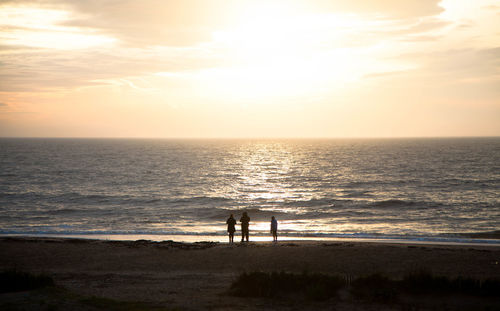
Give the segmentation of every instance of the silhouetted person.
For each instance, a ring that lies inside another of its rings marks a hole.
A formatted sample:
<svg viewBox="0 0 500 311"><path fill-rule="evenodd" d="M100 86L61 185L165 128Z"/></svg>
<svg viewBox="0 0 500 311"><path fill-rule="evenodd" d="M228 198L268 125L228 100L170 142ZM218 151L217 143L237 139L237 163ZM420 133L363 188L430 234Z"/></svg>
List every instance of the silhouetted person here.
<svg viewBox="0 0 500 311"><path fill-rule="evenodd" d="M236 221L233 216L233 214L231 214L229 218L228 218L226 222L227 224L227 229L229 236L229 243L233 243L234 241L234 237Z"/></svg>
<svg viewBox="0 0 500 311"><path fill-rule="evenodd" d="M242 234L242 241L241 239L242 243L246 237L246 239L247 243L249 240L249 225L250 219L246 212L243 212L243 214L241 218L240 219Z"/></svg>
<svg viewBox="0 0 500 311"><path fill-rule="evenodd" d="M278 223L274 216L272 216L270 230L271 234L272 232L273 237L273 241L277 241L277 239Z"/></svg>

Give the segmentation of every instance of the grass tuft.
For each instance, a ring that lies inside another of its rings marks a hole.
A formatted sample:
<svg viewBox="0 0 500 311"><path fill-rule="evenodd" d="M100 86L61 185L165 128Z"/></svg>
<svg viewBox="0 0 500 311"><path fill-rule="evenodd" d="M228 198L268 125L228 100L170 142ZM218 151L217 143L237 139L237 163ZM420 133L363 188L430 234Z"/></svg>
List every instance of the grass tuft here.
<svg viewBox="0 0 500 311"><path fill-rule="evenodd" d="M496 279L491 279L481 280L477 279L460 277L454 278L450 278L442 276L435 276L427 271L419 271L408 274L401 282L402 289L411 294L429 294L433 295L452 294L465 294L475 296L490 296L499 295L500 291L500 280Z"/></svg>
<svg viewBox="0 0 500 311"><path fill-rule="evenodd" d="M266 297L268 298L293 294L298 294L302 295L309 300L325 300L335 296L338 290L345 286L345 280L339 277L322 274L307 274L309 273L296 274L284 272L252 272L241 274L233 283L230 289L230 294L237 296L248 297Z"/></svg>
<svg viewBox="0 0 500 311"><path fill-rule="evenodd" d="M485 297L489 297L498 296L500 292L500 280L494 279L481 280L472 278L466 278L462 277L452 278L444 276L437 276L427 271L418 271L407 274L402 280L393 280L381 275L377 274L355 279L352 284L351 293L356 297L371 301L384 302L393 302L397 300L400 294L405 293L411 296L420 295L434 296L453 295Z"/></svg>
<svg viewBox="0 0 500 311"><path fill-rule="evenodd" d="M93 297L87 297L80 300L81 305L88 307L95 308L99 310L120 311L140 311L144 310L159 311L175 311L181 309L172 308L158 307L148 304L140 302L121 301L107 298L99 297L91 296Z"/></svg>
<svg viewBox="0 0 500 311"><path fill-rule="evenodd" d="M0 273L0 293L15 292L28 290L32 290L44 287L54 286L54 282L52 278L46 275L36 275L16 270L8 270Z"/></svg>
<svg viewBox="0 0 500 311"><path fill-rule="evenodd" d="M348 290L353 297L371 302L382 303L397 303L401 295L410 296L422 295L427 296L437 296L452 295L486 297L498 297L500 292L500 279L483 280L463 277L454 278L433 275L429 272L420 271L407 274L402 280L395 280L380 274L374 274L363 277L355 278L349 285L345 278L318 273L312 274L305 273L297 274L282 272L254 272L241 274L232 284L229 293L236 296L251 297L265 297L269 298L295 295L304 297L312 301L321 301L334 297L339 290L343 288Z"/></svg>
<svg viewBox="0 0 500 311"><path fill-rule="evenodd" d="M391 280L387 277L380 274L375 274L364 277L361 277L354 280L351 285L351 292L355 297L366 300L374 302L378 302L387 303L393 302L397 300L398 294L398 289L397 282Z"/></svg>

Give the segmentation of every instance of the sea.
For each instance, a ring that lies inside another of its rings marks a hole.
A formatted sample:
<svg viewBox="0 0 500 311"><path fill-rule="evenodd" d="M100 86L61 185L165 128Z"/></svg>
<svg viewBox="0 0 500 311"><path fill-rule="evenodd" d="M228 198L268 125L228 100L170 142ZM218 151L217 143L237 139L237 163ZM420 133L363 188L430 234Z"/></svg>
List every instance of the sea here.
<svg viewBox="0 0 500 311"><path fill-rule="evenodd" d="M114 239L136 239L144 237L155 240L226 241L226 220L232 213L238 222L236 235L240 234L239 219L245 210L250 218L250 239L270 239L269 229L271 216L275 216L279 223L279 238L284 239L348 239L443 242L500 244L500 137L478 138L307 139L83 139L49 138L0 138L0 235L69 236Z"/></svg>

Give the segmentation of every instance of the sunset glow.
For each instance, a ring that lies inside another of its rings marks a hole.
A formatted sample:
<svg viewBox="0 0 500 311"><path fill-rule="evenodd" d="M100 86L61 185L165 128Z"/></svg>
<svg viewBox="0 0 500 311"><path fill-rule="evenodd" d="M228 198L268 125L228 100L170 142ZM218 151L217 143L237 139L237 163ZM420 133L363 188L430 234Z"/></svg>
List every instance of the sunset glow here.
<svg viewBox="0 0 500 311"><path fill-rule="evenodd" d="M127 1L75 2L59 0L2 2L0 6L0 136L100 137L381 137L406 136L500 136L500 33L500 5L494 0L466 1L396 1L358 0L347 3L340 1L168 1Z"/></svg>

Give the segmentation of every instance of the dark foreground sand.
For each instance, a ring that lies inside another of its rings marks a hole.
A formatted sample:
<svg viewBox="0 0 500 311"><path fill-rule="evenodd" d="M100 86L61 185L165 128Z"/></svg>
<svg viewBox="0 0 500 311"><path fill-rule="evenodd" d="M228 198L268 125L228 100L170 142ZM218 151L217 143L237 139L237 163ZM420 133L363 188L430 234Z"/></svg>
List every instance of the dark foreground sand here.
<svg viewBox="0 0 500 311"><path fill-rule="evenodd" d="M258 298L243 298L230 296L226 293L232 282L242 272L262 271L319 272L353 278L379 272L393 278L399 278L411 271L423 269L430 271L434 274L452 277L461 276L481 279L500 278L500 247L490 246L450 246L339 242L262 242L245 244L189 243L137 241L133 242L52 238L0 238L0 270L14 269L35 273L46 273L54 279L57 285L81 297L97 296L122 301L140 301L149 306L157 306L185 310L301 310L305 309L350 310L439 310L443 299L456 300L456 298L436 298L413 309L399 304L382 305L354 300L340 292L339 297L325 302L292 301ZM23 300L34 299L27 293L0 294L0 302L10 306L23 305ZM469 303L467 299L457 304L451 303L450 309L456 309ZM51 308L65 310L58 307L58 301L51 301ZM493 304L495 309L500 310L500 304ZM83 305L81 309L91 308ZM471 304L477 304L476 298Z"/></svg>

